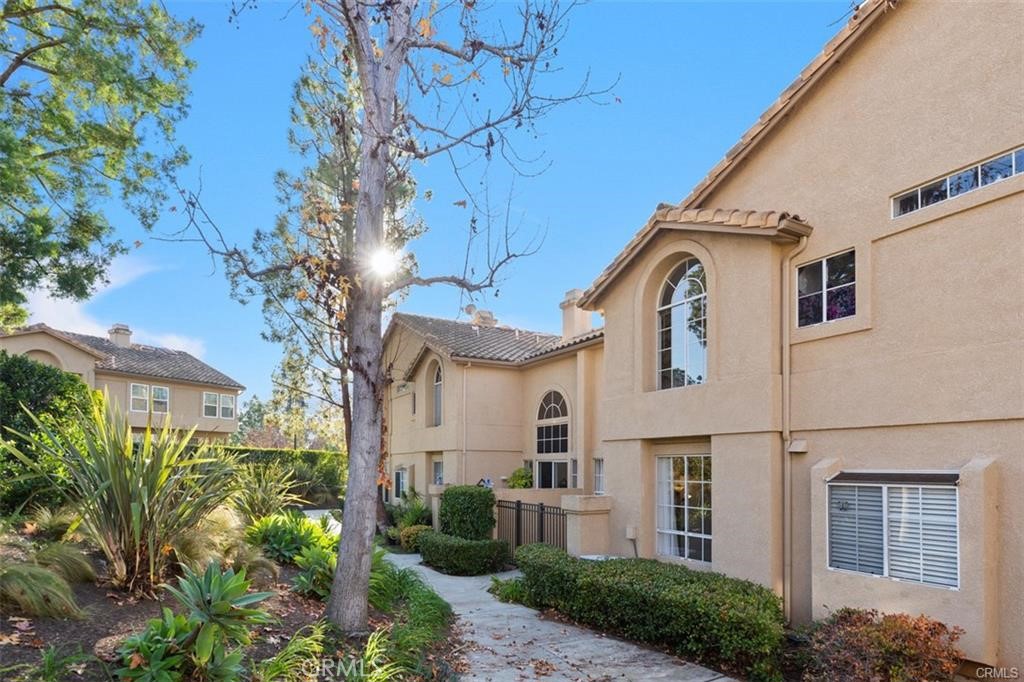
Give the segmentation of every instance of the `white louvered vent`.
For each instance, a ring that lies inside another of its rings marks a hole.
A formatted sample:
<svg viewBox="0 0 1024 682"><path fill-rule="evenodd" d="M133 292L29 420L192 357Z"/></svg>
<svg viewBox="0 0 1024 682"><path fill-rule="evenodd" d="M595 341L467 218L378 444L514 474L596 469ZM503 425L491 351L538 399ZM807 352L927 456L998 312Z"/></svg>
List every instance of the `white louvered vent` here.
<svg viewBox="0 0 1024 682"><path fill-rule="evenodd" d="M830 535L829 550L829 562L832 567L879 575L884 574L883 565L884 555L883 538L882 489L876 486L862 486L834 485L829 488L830 505L829 528Z"/></svg>
<svg viewBox="0 0 1024 682"><path fill-rule="evenodd" d="M954 486L903 485L850 485L833 483L828 487L828 566L833 568L952 588L959 588L958 508L957 491Z"/></svg>

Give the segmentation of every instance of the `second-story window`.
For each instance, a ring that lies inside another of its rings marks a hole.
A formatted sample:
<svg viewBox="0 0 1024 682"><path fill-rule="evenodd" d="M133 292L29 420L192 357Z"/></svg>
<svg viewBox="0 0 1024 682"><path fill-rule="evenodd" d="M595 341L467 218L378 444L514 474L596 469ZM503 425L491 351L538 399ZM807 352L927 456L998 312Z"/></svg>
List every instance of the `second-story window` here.
<svg viewBox="0 0 1024 682"><path fill-rule="evenodd" d="M798 327L804 327L852 316L856 314L855 259L854 249L798 267L797 271L798 319Z"/></svg>
<svg viewBox="0 0 1024 682"><path fill-rule="evenodd" d="M147 385L133 383L130 386L130 410L140 412L149 412L149 386Z"/></svg>
<svg viewBox="0 0 1024 682"><path fill-rule="evenodd" d="M437 364L433 373L431 423L432 426L440 426L442 422L443 408L443 378L441 366Z"/></svg>
<svg viewBox="0 0 1024 682"><path fill-rule="evenodd" d="M708 300L705 269L697 258L688 258L671 271L663 286L657 308L658 354L658 388L663 389L705 383L707 374L707 312Z"/></svg>
<svg viewBox="0 0 1024 682"><path fill-rule="evenodd" d="M235 415L235 396L228 394L221 394L220 399L220 417L224 419L234 419Z"/></svg>
<svg viewBox="0 0 1024 682"><path fill-rule="evenodd" d="M210 418L217 418L219 413L219 397L217 393L205 392L203 394L203 416Z"/></svg>
<svg viewBox="0 0 1024 682"><path fill-rule="evenodd" d="M151 386L152 404L152 411L155 413L167 413L169 410L169 388L162 386Z"/></svg>
<svg viewBox="0 0 1024 682"><path fill-rule="evenodd" d="M557 391L548 391L542 399L538 412L536 432L537 454L563 454L569 452L568 411L566 403L562 395Z"/></svg>

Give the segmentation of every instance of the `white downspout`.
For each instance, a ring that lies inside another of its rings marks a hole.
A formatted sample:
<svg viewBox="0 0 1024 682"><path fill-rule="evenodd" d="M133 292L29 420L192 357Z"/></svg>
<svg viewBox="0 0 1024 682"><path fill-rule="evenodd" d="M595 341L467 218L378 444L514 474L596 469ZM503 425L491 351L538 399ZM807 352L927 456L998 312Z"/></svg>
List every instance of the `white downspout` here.
<svg viewBox="0 0 1024 682"><path fill-rule="evenodd" d="M792 468L789 450L791 442L791 347L790 343L791 331L790 312L792 308L791 292L792 274L792 264L795 258L806 249L808 237L801 236L798 245L782 260L781 285L782 296L781 317L781 357L782 393L781 397L783 486L782 504L783 562L783 596L784 618L787 623L791 622L792 599L793 536L792 525Z"/></svg>

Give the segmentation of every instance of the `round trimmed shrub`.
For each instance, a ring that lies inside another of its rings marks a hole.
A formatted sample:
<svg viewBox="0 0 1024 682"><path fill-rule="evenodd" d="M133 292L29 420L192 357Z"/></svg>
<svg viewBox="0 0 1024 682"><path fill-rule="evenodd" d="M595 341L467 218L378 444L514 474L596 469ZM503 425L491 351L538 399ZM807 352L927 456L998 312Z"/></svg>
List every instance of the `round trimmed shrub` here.
<svg viewBox="0 0 1024 682"><path fill-rule="evenodd" d="M424 529L418 536L419 549L424 563L444 573L467 576L491 573L501 570L509 561L510 557L508 542L502 540L469 540Z"/></svg>
<svg viewBox="0 0 1024 682"><path fill-rule="evenodd" d="M469 540L479 540L490 539L492 531L496 523L494 512L496 501L493 490L482 486L463 485L449 487L442 493L439 513L440 529L442 533Z"/></svg>
<svg viewBox="0 0 1024 682"><path fill-rule="evenodd" d="M412 552L418 551L418 540L421 533L432 528L427 525L412 525L405 528L400 531L400 545L404 550Z"/></svg>

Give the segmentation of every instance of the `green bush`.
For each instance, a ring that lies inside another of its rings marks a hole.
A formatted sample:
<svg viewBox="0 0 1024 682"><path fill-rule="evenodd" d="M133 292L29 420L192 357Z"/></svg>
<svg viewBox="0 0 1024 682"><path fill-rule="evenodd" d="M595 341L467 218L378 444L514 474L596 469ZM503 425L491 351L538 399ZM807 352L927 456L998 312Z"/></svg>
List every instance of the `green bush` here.
<svg viewBox="0 0 1024 682"><path fill-rule="evenodd" d="M368 679L390 680L395 679L432 679L436 676L424 654L430 646L444 638L446 627L452 616L450 606L422 580L413 569L400 569L384 559L384 552L375 552L373 567L371 571L369 600L374 609L391 614L393 623L389 629L375 631L363 653L366 669L374 672Z"/></svg>
<svg viewBox="0 0 1024 682"><path fill-rule="evenodd" d="M480 486L462 485L449 487L442 493L439 513L440 529L442 533L470 540L480 540L489 539L496 523L494 509L496 501L493 490Z"/></svg>
<svg viewBox="0 0 1024 682"><path fill-rule="evenodd" d="M531 468L527 467L519 467L512 472L507 482L508 487L514 489L528 489L533 487L533 476Z"/></svg>
<svg viewBox="0 0 1024 682"><path fill-rule="evenodd" d="M22 355L11 355L0 349L0 440L23 440L25 452L31 454L36 466L31 468L11 454L0 451L0 513L8 513L26 504L56 505L61 499L60 490L52 485L67 478L60 459L33 445L40 437L35 421L25 412L26 408L54 432L70 433L80 412L88 413L90 408L90 391L78 376L32 360ZM45 472L47 476L31 476L39 470ZM19 439L15 432L24 435L25 439Z"/></svg>
<svg viewBox="0 0 1024 682"><path fill-rule="evenodd" d="M261 464L249 462L241 465L237 470L239 489L232 501L233 507L248 525L262 518L283 510L288 507L306 504L306 500L293 492L297 486L294 471L276 462Z"/></svg>
<svg viewBox="0 0 1024 682"><path fill-rule="evenodd" d="M245 446L219 446L220 450L230 456L239 457L242 461L256 465L276 465L290 472L294 477L295 485L291 492L321 507L331 507L340 506L347 482L347 455L343 452L320 450L266 448L257 448Z"/></svg>
<svg viewBox="0 0 1024 682"><path fill-rule="evenodd" d="M905 614L880 614L876 611L843 608L828 618L813 625L806 651L802 652L805 666L803 679L808 682L827 678L855 682L872 682L879 679L888 682L911 682L922 680L937 682L953 680L962 660L962 655L955 644L963 633L962 629L948 626L923 615L915 617Z"/></svg>
<svg viewBox="0 0 1024 682"><path fill-rule="evenodd" d="M508 544L505 540L470 540L424 529L418 536L419 549L424 563L442 572L454 575L479 575L499 571L509 562L510 556Z"/></svg>
<svg viewBox="0 0 1024 682"><path fill-rule="evenodd" d="M266 556L277 561L293 562L296 556L306 547L316 547L329 551L335 551L338 544L338 537L326 529L323 524L312 521L301 512L291 511L261 518L246 529L246 538L250 543L261 547Z"/></svg>
<svg viewBox="0 0 1024 682"><path fill-rule="evenodd" d="M337 564L337 553L335 549L327 549L317 546L308 546L303 548L293 561L301 570L292 580L293 590L300 594L326 601L330 595L333 579Z"/></svg>
<svg viewBox="0 0 1024 682"><path fill-rule="evenodd" d="M523 577L516 577L508 579L501 579L493 575L491 581L491 585L487 590L500 601L508 603L514 603L532 607L536 606L532 601L530 594Z"/></svg>
<svg viewBox="0 0 1024 682"><path fill-rule="evenodd" d="M561 550L544 545L530 545L516 551L516 563L523 572L525 585L531 599L540 606L554 607L577 621L636 640L669 648L677 654L736 670L755 680L780 680L779 661L783 643L783 617L779 598L766 587L715 573L691 570L684 567L646 559L616 559L604 561L585 561L570 557Z"/></svg>
<svg viewBox="0 0 1024 682"><path fill-rule="evenodd" d="M16 612L31 616L43 616L80 618L84 615L77 605L69 584L61 575L43 566L33 563L12 561L0 557L0 613Z"/></svg>
<svg viewBox="0 0 1024 682"><path fill-rule="evenodd" d="M68 502L80 514L82 532L101 549L106 558L111 582L128 591L150 594L163 579L172 562L165 548L174 546L180 537L229 500L236 490L233 462L214 456L207 443L192 444L193 431L171 430L169 416L160 430L147 429L138 441L125 415L105 400L95 399L89 412L75 417L81 439L53 431L34 415L30 415L37 433L42 435L40 441L24 441L20 450L10 443L0 442L2 449L38 474L49 476L54 485L62 485ZM58 462L67 474L67 481L56 481L33 456L41 451Z"/></svg>
<svg viewBox="0 0 1024 682"><path fill-rule="evenodd" d="M425 525L412 525L406 527L400 531L400 544L403 549L410 552L415 552L419 550L418 541L419 535L424 531L431 530L431 526Z"/></svg>
<svg viewBox="0 0 1024 682"><path fill-rule="evenodd" d="M215 564L210 564L201 576L187 569L179 580L178 587L165 586L186 613L178 616L165 606L161 618L150 620L143 632L127 639L118 651L125 666L117 671L118 679L145 682L170 682L187 679L223 681L244 679L245 671L241 646L252 644L251 629L270 622L270 616L265 611L249 607L274 595L268 592L248 593L250 584L243 572L223 571Z"/></svg>
<svg viewBox="0 0 1024 682"><path fill-rule="evenodd" d="M431 512L430 508L418 493L411 491L407 496L403 504L398 505L394 512L395 525L401 530L411 526L424 525L431 525Z"/></svg>

